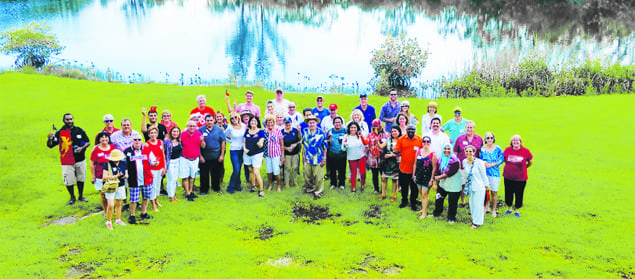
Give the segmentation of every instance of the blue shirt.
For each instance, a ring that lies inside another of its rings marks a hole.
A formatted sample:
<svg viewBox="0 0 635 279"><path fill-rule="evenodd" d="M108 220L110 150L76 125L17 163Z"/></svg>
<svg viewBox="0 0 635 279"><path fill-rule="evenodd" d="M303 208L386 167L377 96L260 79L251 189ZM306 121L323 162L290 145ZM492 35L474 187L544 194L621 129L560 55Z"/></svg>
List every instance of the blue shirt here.
<svg viewBox="0 0 635 279"><path fill-rule="evenodd" d="M319 165L324 158L324 150L327 148L326 135L321 129L317 129L313 134L307 129L303 135L303 145L305 150L304 159L307 162L312 165Z"/></svg>
<svg viewBox="0 0 635 279"><path fill-rule="evenodd" d="M401 109L401 105L399 101L396 102L395 107L392 107L391 103L389 101L382 106L379 117L382 122L385 122L385 126L384 130L390 133L393 122L387 122L386 119L396 117L398 113L399 113ZM403 134L406 131L402 131Z"/></svg>
<svg viewBox="0 0 635 279"><path fill-rule="evenodd" d="M369 128L369 130L372 126L372 121L377 118L376 115L375 109L371 105L367 105L366 111L361 108L361 104L354 108L357 109L358 109L363 112L364 118L364 120L367 124Z"/></svg>
<svg viewBox="0 0 635 279"><path fill-rule="evenodd" d="M501 177L499 167L504 161L504 157L503 152L500 146L496 145L494 150L490 153L486 151L486 146L482 146L480 150L480 159L487 163L496 163L497 165L492 167L486 168L486 175L493 177Z"/></svg>
<svg viewBox="0 0 635 279"><path fill-rule="evenodd" d="M343 126L339 131L336 131L335 128L330 129L327 134L327 139L333 138L333 141L329 142L328 153L330 157L342 158L346 158L346 151L342 150L342 145L344 138L346 135L346 130Z"/></svg>
<svg viewBox="0 0 635 279"><path fill-rule="evenodd" d="M257 143L261 138L263 139L265 138L265 134L263 130L261 129L254 135L250 134L248 129L245 132L244 137L245 143L245 147L248 151L247 156L251 156L264 152L264 143L262 148L257 147Z"/></svg>
<svg viewBox="0 0 635 279"><path fill-rule="evenodd" d="M316 106L315 108L312 109L312 110L313 115L322 120L324 117L330 115L330 112L328 108L323 107L322 111L319 111ZM318 124L318 128L321 128L321 121Z"/></svg>
<svg viewBox="0 0 635 279"><path fill-rule="evenodd" d="M455 119L453 118L447 122L442 126L442 129L445 133L445 131L449 131L449 136L452 144L454 144L459 136L465 134L465 128L467 121L466 119L462 118L460 123L456 123Z"/></svg>
<svg viewBox="0 0 635 279"><path fill-rule="evenodd" d="M208 129L207 126L200 127L198 131L203 135L206 145L205 149L201 149L201 154L205 160L219 159L222 144L225 140L225 135L222 129L215 125L211 128L213 129Z"/></svg>

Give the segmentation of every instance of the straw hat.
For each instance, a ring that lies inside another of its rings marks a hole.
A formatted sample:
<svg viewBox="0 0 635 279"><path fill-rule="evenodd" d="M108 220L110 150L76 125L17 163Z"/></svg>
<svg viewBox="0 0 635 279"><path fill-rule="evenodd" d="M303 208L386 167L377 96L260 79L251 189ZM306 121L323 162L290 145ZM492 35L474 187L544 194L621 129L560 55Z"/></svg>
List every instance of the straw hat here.
<svg viewBox="0 0 635 279"><path fill-rule="evenodd" d="M111 151L109 159L111 161L120 161L125 159L125 157L121 151L117 149L116 149L112 151Z"/></svg>

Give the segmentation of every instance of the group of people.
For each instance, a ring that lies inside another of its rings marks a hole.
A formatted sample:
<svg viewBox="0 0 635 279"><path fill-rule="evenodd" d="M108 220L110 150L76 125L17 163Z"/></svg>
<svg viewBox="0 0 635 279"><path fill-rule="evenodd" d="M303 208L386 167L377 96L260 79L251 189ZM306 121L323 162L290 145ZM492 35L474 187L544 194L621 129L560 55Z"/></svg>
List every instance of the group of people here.
<svg viewBox="0 0 635 279"><path fill-rule="evenodd" d="M197 96L197 106L191 111L184 132L173 122L170 110L163 111L160 121L156 107L142 109L141 133L133 130L129 118L121 119L121 130L114 127L114 117L107 113L103 118L105 127L95 138L96 145L90 155L91 181L100 192L108 229L113 229L112 216L114 212L116 225L127 225L121 219L121 209L129 194L130 212L128 223L136 223L136 204L142 201L140 219L152 219L147 212L148 203L155 212L162 206L158 198L164 187L170 202L177 202L176 190L180 177L185 199L193 201L199 197L193 191L195 177L200 175L200 195L207 195L209 191L220 192L225 170L224 165L225 152L229 149L232 172L225 192L234 193L246 187L264 198L265 191L298 186L297 177L301 169L304 176L303 191L319 199L323 195L325 180L330 180L330 190L345 190L348 181L351 192L364 191L366 187L366 170L371 169L373 187L380 200L386 200L388 180L392 180L391 202L397 201L397 191L402 194L399 207L421 212L419 219L442 215L446 196L448 200L447 221L455 223L457 208L466 206L466 195L469 199L473 230L483 224L484 215L489 212L496 218L498 193L501 178L500 165L505 163L502 174L505 187L505 215L512 214L520 218L528 167L533 163L533 155L523 144L520 136L514 135L505 151L497 145L493 132L486 132L484 139L475 133L475 121L463 119L461 107L454 108L454 118L443 124L436 102L428 102L427 111L420 120L411 113L409 101L397 101L397 92L391 91L389 100L380 108L378 117L366 94L359 94L359 105L353 109L347 121L338 112L337 103L325 107L323 96L317 96L316 107L297 111L295 103L285 99L283 89L277 88L274 99L267 102L264 114L253 101L254 93L247 90L244 103L230 103L229 94L225 96L228 116L207 106L206 96ZM86 174L85 152L91 142L82 128L75 126L72 114L64 114L64 126L58 131L49 133L47 144L49 148L59 145L64 182L70 195L69 206L78 201L86 202L83 191ZM429 190L436 190L434 211L428 216ZM104 183L118 183L117 190L102 191ZM267 175L266 185L259 171L264 162ZM420 122L421 136L416 132ZM77 183L78 197L73 192ZM245 181L240 177L243 170Z"/></svg>

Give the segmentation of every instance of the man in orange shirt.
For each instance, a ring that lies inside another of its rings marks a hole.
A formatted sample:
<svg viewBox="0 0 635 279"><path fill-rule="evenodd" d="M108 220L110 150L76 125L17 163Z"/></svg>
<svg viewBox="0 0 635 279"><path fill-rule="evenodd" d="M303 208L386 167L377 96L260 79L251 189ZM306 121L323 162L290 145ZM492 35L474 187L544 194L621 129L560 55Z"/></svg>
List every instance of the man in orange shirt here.
<svg viewBox="0 0 635 279"><path fill-rule="evenodd" d="M399 184L401 188L401 192L402 200L399 206L400 208L404 208L408 206L408 195L410 190L410 202L411 210L416 211L418 210L416 200L419 194L418 187L412 179L413 171L413 166L416 159L416 155L418 151L422 146L422 140L420 136L416 135L416 126L412 124L409 124L406 129L406 135L402 136L397 142L396 146L394 149L395 152L401 154L400 170L399 179Z"/></svg>

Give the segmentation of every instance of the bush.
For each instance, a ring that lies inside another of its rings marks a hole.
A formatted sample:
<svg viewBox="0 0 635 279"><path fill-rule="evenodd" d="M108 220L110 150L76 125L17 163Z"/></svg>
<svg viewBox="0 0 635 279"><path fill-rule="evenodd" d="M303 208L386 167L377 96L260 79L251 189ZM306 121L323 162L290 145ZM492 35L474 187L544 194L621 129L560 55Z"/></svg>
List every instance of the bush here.
<svg viewBox="0 0 635 279"><path fill-rule="evenodd" d="M551 70L544 61L544 57L534 56L524 59L522 63L503 69L486 66L478 67L463 77L444 84L442 96L449 98L460 98L512 96L521 97L542 96L547 97L573 95L591 95L632 93L635 87L635 65L624 66L617 64L603 66L599 60L587 62L581 66L564 69L558 72Z"/></svg>
<svg viewBox="0 0 635 279"><path fill-rule="evenodd" d="M381 45L381 48L372 52L372 57L370 62L374 69L375 73L375 77L379 77L379 81L375 89L375 93L381 95L386 95L390 92L390 88L396 89L400 95L411 95L410 84L410 78L414 77L421 73L426 64L428 54L427 50L422 50L416 39L407 39L404 34L397 38L387 38L384 44Z"/></svg>
<svg viewBox="0 0 635 279"><path fill-rule="evenodd" d="M54 54L59 54L64 47L60 45L54 34L48 32L52 29L42 23L40 24L33 22L21 28L4 31L0 37L0 45L2 45L1 51L9 55L18 54L14 64L19 68L26 66L30 66L39 69L49 62L49 57Z"/></svg>

